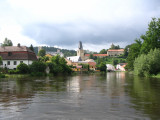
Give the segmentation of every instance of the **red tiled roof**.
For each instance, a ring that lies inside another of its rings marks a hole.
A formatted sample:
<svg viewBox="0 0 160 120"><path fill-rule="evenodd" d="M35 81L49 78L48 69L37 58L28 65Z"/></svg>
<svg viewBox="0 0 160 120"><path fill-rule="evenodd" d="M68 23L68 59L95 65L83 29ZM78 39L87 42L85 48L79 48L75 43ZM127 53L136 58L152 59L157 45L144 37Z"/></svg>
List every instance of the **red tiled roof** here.
<svg viewBox="0 0 160 120"><path fill-rule="evenodd" d="M5 47L0 47L0 56L1 56L3 60L37 60L37 58L34 52L29 49L25 46L19 46L21 47L13 46L7 46ZM10 55L8 54L11 53Z"/></svg>
<svg viewBox="0 0 160 120"><path fill-rule="evenodd" d="M109 55L107 54L93 54L93 56L100 56L98 57L103 56L104 57ZM85 54L85 56L90 56L90 54Z"/></svg>
<svg viewBox="0 0 160 120"><path fill-rule="evenodd" d="M118 52L122 51L123 53L124 49L110 49L107 51L114 51Z"/></svg>

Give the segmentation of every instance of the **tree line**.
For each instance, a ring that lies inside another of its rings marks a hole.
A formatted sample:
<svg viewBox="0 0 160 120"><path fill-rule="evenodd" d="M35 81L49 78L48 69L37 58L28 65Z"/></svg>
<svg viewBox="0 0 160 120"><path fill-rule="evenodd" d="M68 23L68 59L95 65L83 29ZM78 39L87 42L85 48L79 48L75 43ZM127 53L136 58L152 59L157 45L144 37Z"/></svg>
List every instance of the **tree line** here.
<svg viewBox="0 0 160 120"><path fill-rule="evenodd" d="M127 63L128 63L126 67L127 70L134 71L135 74L142 76L146 76L157 75L160 71L160 64L159 66L160 56L159 58L160 54L160 18L152 18L152 19L148 26L148 29L145 34L140 36L140 38L136 39L134 43L125 47L129 50L128 52Z"/></svg>

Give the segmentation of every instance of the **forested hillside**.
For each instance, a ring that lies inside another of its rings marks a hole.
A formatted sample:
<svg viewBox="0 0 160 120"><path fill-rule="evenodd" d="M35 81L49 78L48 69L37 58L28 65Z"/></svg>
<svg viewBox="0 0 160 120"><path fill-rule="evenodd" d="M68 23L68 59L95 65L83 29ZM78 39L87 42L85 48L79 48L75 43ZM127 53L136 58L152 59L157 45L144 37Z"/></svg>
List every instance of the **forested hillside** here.
<svg viewBox="0 0 160 120"><path fill-rule="evenodd" d="M69 56L76 56L76 51L74 50L60 49L60 50L64 55L64 57ZM49 52L57 52L57 49L59 48L45 46L42 46L43 49ZM34 47L34 51L36 54L37 56L38 52L38 47Z"/></svg>

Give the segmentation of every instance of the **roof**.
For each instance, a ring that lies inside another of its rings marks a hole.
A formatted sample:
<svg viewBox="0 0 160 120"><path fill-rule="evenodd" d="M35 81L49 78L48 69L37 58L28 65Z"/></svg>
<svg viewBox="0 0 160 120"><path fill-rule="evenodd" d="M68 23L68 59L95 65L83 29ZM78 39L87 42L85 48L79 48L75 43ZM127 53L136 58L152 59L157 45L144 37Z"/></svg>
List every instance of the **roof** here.
<svg viewBox="0 0 160 120"><path fill-rule="evenodd" d="M110 49L107 51L119 52L123 52L125 50L123 49Z"/></svg>
<svg viewBox="0 0 160 120"><path fill-rule="evenodd" d="M95 66L96 64L96 62L89 62L87 63L91 66Z"/></svg>
<svg viewBox="0 0 160 120"><path fill-rule="evenodd" d="M18 46L20 47L16 46L7 46L3 47L0 47L0 52L14 52L18 51L16 52L21 51L26 51L34 53L34 52L25 46Z"/></svg>
<svg viewBox="0 0 160 120"><path fill-rule="evenodd" d="M103 56L104 57L109 55L107 54L93 54L93 56L102 57ZM85 54L85 56L90 56L90 54Z"/></svg>
<svg viewBox="0 0 160 120"><path fill-rule="evenodd" d="M19 46L21 47L15 46L7 46L5 47L0 47L0 56L1 56L3 60L37 60L37 58L34 52L26 47L27 46Z"/></svg>
<svg viewBox="0 0 160 120"><path fill-rule="evenodd" d="M86 59L88 60L84 60L87 62L96 62L92 59Z"/></svg>

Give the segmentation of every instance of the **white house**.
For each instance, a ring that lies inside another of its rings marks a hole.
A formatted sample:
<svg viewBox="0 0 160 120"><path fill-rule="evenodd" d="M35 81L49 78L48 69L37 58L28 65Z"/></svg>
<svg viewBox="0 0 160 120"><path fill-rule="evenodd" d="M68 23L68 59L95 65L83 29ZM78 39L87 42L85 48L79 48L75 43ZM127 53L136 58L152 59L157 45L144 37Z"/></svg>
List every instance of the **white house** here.
<svg viewBox="0 0 160 120"><path fill-rule="evenodd" d="M115 71L115 67L111 64L106 64L107 70L108 71Z"/></svg>
<svg viewBox="0 0 160 120"><path fill-rule="evenodd" d="M126 71L125 68L125 66L128 64L126 63L120 63L116 65L116 69L122 71Z"/></svg>
<svg viewBox="0 0 160 120"><path fill-rule="evenodd" d="M1 56L3 60L2 63L2 67L7 67L9 69L16 69L17 65L21 64L19 63L24 63L28 65L31 64L32 64L32 62L37 60L37 58L34 52L25 46L20 46L20 44L16 45L18 46L6 46L2 47L1 45L0 50L0 56Z"/></svg>

